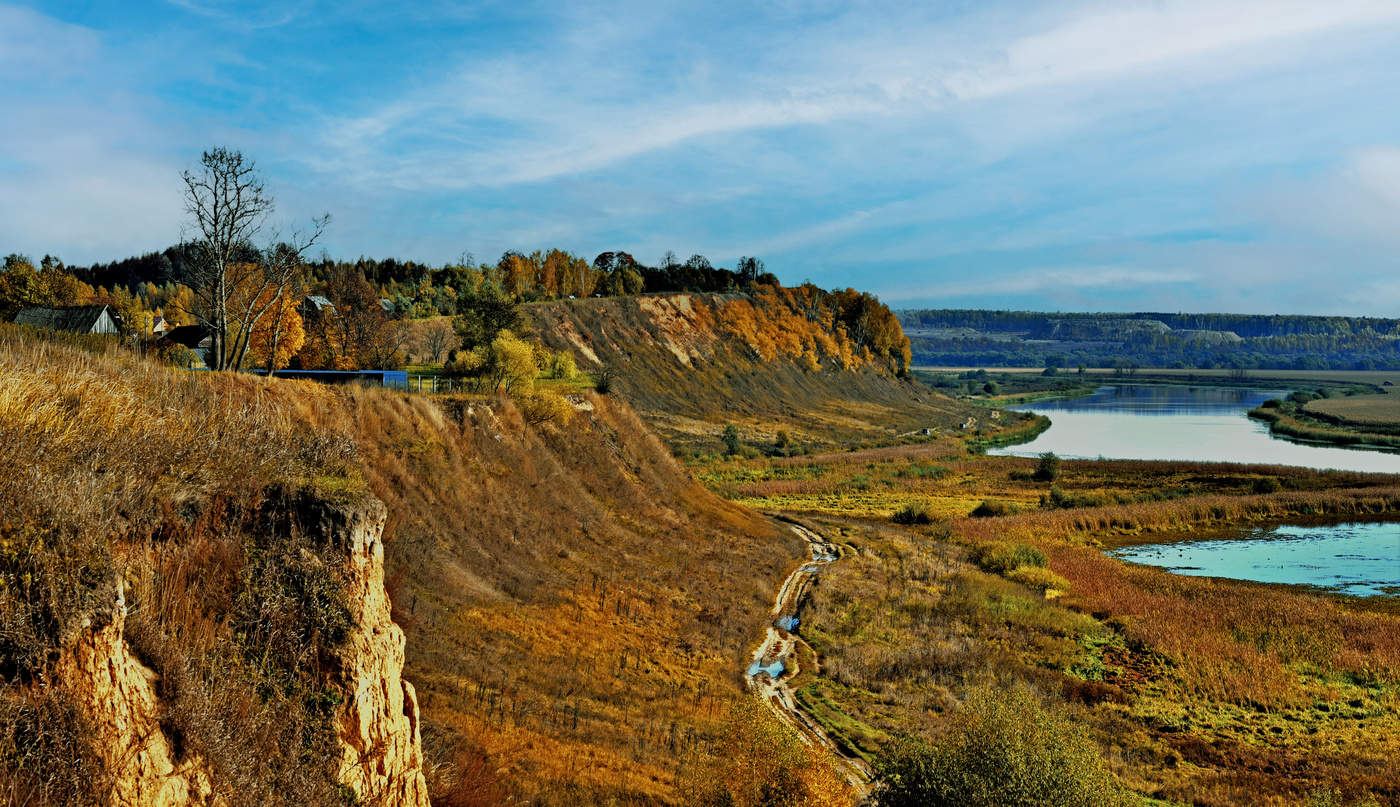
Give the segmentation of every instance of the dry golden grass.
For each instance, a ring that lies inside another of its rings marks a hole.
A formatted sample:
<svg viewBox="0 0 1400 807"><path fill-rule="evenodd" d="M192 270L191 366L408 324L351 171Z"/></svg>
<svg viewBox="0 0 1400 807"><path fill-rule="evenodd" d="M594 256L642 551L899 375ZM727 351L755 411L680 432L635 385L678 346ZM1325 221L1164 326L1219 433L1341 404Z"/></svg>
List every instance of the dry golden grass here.
<svg viewBox="0 0 1400 807"><path fill-rule="evenodd" d="M799 695L832 733L861 753L877 753L886 737L909 732L937 738L947 727L945 716L969 688L987 680L1027 682L1051 700L1061 701L1093 735L1119 779L1138 790L1170 801L1212 805L1295 805L1315 786L1337 787L1349 794L1371 792L1385 805L1400 799L1394 760L1400 752L1400 689L1396 615L1362 610L1323 598L1262 586L1182 577L1121 564L1086 547L1048 541L1050 568L1070 581L1071 595L1051 602L1029 587L979 571L969 563L961 538L938 526L910 530L861 520L822 518L819 529L855 550L829 569L802 612L802 633L818 652L822 675L807 679Z"/></svg>
<svg viewBox="0 0 1400 807"><path fill-rule="evenodd" d="M3 734L14 732L33 709L58 708L63 689L46 680L55 649L75 632L109 618L119 579L124 582L130 612L125 637L137 656L155 670L164 713L162 725L180 754L199 754L217 792L232 805L330 803L339 798L330 714L313 704L326 687L326 660L346 619L334 550L272 530L263 517L272 491L314 488L313 497L353 495L358 488L355 445L346 431L336 431L325 417L334 395L322 388L173 370L148 363L113 346L44 338L26 329L0 329L0 674L5 680ZM22 767L26 748L0 749L0 787L61 784L95 736L70 720L68 735L48 742L60 753L44 754L37 767ZM101 771L87 780L94 800L104 801ZM69 793L32 803L75 803ZM272 619L256 609L275 605Z"/></svg>
<svg viewBox="0 0 1400 807"><path fill-rule="evenodd" d="M262 612L291 590L334 593L313 548L285 545L260 526L270 491L313 487L318 497L352 499L368 489L390 506L387 551L397 616L409 633L407 677L418 685L436 790L449 804L508 798L543 804L675 803L679 760L723 734L746 646L761 636L774 588L801 556L799 540L701 488L625 404L591 395L570 418L531 425L509 400L419 395L163 369L116 350L95 354L0 331L0 494L8 538L28 540L34 524L84 539L61 544L62 557L20 557L28 566L100 572L43 578L76 619L121 572L139 609L129 624L129 641L160 678L172 719L239 802L323 801L312 792L323 756L315 715L305 711L316 672L314 636L334 637L337 610L334 598L284 602L275 619ZM38 659L55 638L49 617L10 598L4 625L24 632ZM86 584L92 597L70 596Z"/></svg>
<svg viewBox="0 0 1400 807"><path fill-rule="evenodd" d="M1400 394L1380 394L1321 399L1308 402L1303 408L1304 413L1324 418L1343 425L1375 426L1400 428Z"/></svg>
<svg viewBox="0 0 1400 807"><path fill-rule="evenodd" d="M967 685L989 678L1028 681L1050 699L1064 700L1096 737L1118 777L1139 791L1186 803L1293 805L1314 787L1338 787L1349 796L1372 792L1385 804L1399 801L1400 748L1400 615L1378 603L1346 601L1261 585L1184 577L1120 563L1091 547L1103 543L1150 540L1157 535L1299 517L1377 517L1400 512L1400 480L1391 475L1326 472L1279 466L1113 461L1064 461L1056 485L1061 509L1044 508L1052 484L1033 481L1034 459L968 456L952 442L787 458L739 459L696 464L695 473L711 489L748 504L801 511L854 550L824 573L802 615L802 633L817 651L822 674L799 681L799 700L855 753L876 755L887 737L909 731L937 736ZM992 576L970 565L966 552L986 542L1026 543L1049 554L1049 569ZM888 521L893 510L923 506L946 523L902 529ZM965 517L982 500L1011 501L1022 512L992 519ZM1069 593L1047 601L1041 588L1067 589Z"/></svg>
<svg viewBox="0 0 1400 807"><path fill-rule="evenodd" d="M678 761L723 733L730 700L743 692L738 673L747 647L761 636L775 587L803 554L800 541L755 515L700 488L625 403L592 394L566 424L529 425L510 401L467 398L433 400L381 390L349 390L346 405L358 433L367 485L390 506L391 524L386 542L390 572L400 577L395 607L409 625L407 676L418 686L431 755L449 761L459 746L476 748L502 776L499 787L533 804L674 803Z"/></svg>

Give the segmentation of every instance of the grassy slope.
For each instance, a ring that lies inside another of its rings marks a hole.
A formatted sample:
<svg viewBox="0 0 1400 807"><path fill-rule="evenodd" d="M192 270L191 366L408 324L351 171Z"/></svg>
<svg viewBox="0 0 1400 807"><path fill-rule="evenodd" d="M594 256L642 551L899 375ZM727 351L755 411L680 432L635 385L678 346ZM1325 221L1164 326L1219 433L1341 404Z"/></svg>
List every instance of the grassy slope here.
<svg viewBox="0 0 1400 807"><path fill-rule="evenodd" d="M116 350L99 355L4 333L0 341L0 573L28 581L38 569L65 610L49 628L45 601L0 596L0 625L7 668L21 654L40 659L58 636L108 600L112 569L127 569L130 598L142 608L131 624L139 652L169 680L180 711L171 720L207 756L259 748L260 768L231 763L228 774L245 780L240 803L261 798L259 775L291 796L333 784L316 765L316 722L299 683L277 698L257 697L301 679L288 647L269 648L270 669L243 669L244 640L233 633L249 581L263 594L320 572L315 557L296 545L263 547L251 567L242 547L259 535L251 518L272 486L311 487L327 497L353 499L369 490L389 506L386 559L396 618L408 633L406 678L419 688L425 745L439 797L456 787L453 804L496 803L513 798L541 805L672 801L677 764L718 731L741 687L739 673L746 648L760 637L774 588L802 555L801 541L754 514L714 496L696 483L624 402L590 396L567 422L528 427L509 403L165 369ZM25 691L0 683L0 740L24 728ZM279 626L316 634L320 612L313 609ZM48 553L36 558L29 549L38 528ZM39 750L63 768L80 762ZM209 721L211 710L241 718ZM258 583L264 567L279 577Z"/></svg>
<svg viewBox="0 0 1400 807"><path fill-rule="evenodd" d="M716 436L727 422L738 425L746 443L771 446L779 430L788 431L796 443L816 449L890 443L899 435L926 428L943 435L962 435L961 424L982 412L915 384L878 371L871 364L856 370L839 369L836 362L823 357L820 370L791 357L764 358L752 345L724 330L724 303L744 299L743 295L673 295L563 301L529 306L524 310L535 332L553 349L574 351L581 369L596 371L604 365L616 374L619 392L673 444L690 449L714 451L720 447ZM983 423L983 432L996 432L999 424ZM699 306L713 313L696 315Z"/></svg>
<svg viewBox="0 0 1400 807"><path fill-rule="evenodd" d="M315 500L355 503L361 496L353 440L334 423L335 396L324 388L294 383L267 385L251 377L188 373L150 364L97 340L76 338L57 343L28 329L0 325L0 803L33 804L102 804L105 774L86 745L96 735L67 704L62 683L45 680L56 647L107 619L119 577L124 581L129 612L124 636L133 653L157 673L162 729L187 752L198 754L216 792L230 804L323 804L338 801L332 726L326 709L328 658L349 619L335 548L280 534L268 523L268 499L307 490ZM281 603L270 617L259 610L267 603Z"/></svg>
<svg viewBox="0 0 1400 807"><path fill-rule="evenodd" d="M802 552L796 540L761 518L714 496L696 484L624 403L592 395L568 423L529 428L507 401L430 399L375 390L354 390L348 396L346 413L357 426L368 484L389 506L393 521L387 547L398 617L408 630L408 676L419 688L429 753L441 761L487 760L472 777L499 780L498 790L545 804L579 804L671 798L677 762L719 726L729 700L740 691L738 672L744 648L759 637L774 588Z"/></svg>

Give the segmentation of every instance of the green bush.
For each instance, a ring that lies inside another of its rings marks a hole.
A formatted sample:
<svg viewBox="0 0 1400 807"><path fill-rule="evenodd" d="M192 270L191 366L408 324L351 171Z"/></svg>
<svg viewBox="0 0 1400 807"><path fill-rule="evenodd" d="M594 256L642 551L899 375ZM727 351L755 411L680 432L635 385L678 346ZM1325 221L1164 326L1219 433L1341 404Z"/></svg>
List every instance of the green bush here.
<svg viewBox="0 0 1400 807"><path fill-rule="evenodd" d="M973 551L973 559L983 570L997 574L1004 575L1022 567L1046 567L1048 559L1043 551L1036 547L1024 544L1009 544L997 541L978 544Z"/></svg>
<svg viewBox="0 0 1400 807"><path fill-rule="evenodd" d="M1255 480L1252 485L1252 491L1256 494L1270 494L1279 491L1281 487L1280 481L1274 477L1262 477Z"/></svg>
<svg viewBox="0 0 1400 807"><path fill-rule="evenodd" d="M721 436L721 439L724 444L727 454L732 456L740 453L742 444L738 430L732 423L725 426Z"/></svg>
<svg viewBox="0 0 1400 807"><path fill-rule="evenodd" d="M876 784L872 801L880 807L1008 807L1024 805L1054 805L1058 807L1117 807L1143 803L1115 780L1086 732L1059 713L1048 710L1026 685L1017 685L1003 691L988 686L973 691L954 716L954 729L936 746L911 738L893 743L875 761Z"/></svg>
<svg viewBox="0 0 1400 807"><path fill-rule="evenodd" d="M990 517L997 517L1009 515L1015 513L1015 508L1009 503L997 500L988 499L979 504L970 514L970 516L979 518Z"/></svg>
<svg viewBox="0 0 1400 807"><path fill-rule="evenodd" d="M931 524L933 520L926 504L910 504L902 507L892 515L891 519L894 523L906 525L924 525Z"/></svg>
<svg viewBox="0 0 1400 807"><path fill-rule="evenodd" d="M547 377L564 380L572 380L577 377L578 372L574 356L571 352L565 350L554 353L549 357L547 369Z"/></svg>
<svg viewBox="0 0 1400 807"><path fill-rule="evenodd" d="M1016 568L1007 573L1007 578L1029 588L1042 592L1050 590L1065 592L1070 589L1070 584L1062 577L1047 568L1027 565Z"/></svg>
<svg viewBox="0 0 1400 807"><path fill-rule="evenodd" d="M1039 455L1037 465L1033 477L1035 481L1046 482L1054 482L1059 479L1061 470L1061 459L1052 452L1046 452Z"/></svg>

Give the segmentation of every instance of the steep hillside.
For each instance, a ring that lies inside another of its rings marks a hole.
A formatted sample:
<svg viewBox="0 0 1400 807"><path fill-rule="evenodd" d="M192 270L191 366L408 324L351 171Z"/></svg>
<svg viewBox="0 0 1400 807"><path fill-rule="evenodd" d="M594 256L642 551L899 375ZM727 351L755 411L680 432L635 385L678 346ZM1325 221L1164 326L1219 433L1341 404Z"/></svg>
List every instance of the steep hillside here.
<svg viewBox="0 0 1400 807"><path fill-rule="evenodd" d="M389 564L398 617L409 633L407 675L420 689L426 748L431 758L454 763L468 784L549 804L584 804L671 798L678 764L718 731L740 686L738 675L745 649L760 637L775 587L802 555L801 541L753 514L713 496L696 484L625 404L598 395L577 401L568 422L531 428L507 400L431 400L368 389L351 392L347 405L358 430L369 485L390 507Z"/></svg>
<svg viewBox="0 0 1400 807"><path fill-rule="evenodd" d="M574 400L567 419L532 427L506 399L443 397L165 369L113 350L98 356L12 328L0 340L0 804L161 804L422 804L593 804L677 802L678 775L700 764L720 737L742 748L752 744L727 726L741 694L743 658L762 636L776 587L804 554L799 538L699 487L625 403L597 394Z"/></svg>
<svg viewBox="0 0 1400 807"><path fill-rule="evenodd" d="M909 362L908 343L893 316L875 299L849 291L834 295L806 285L796 288L759 287L752 294L676 294L550 302L525 308L532 330L553 350L572 350L581 368L608 375L618 390L673 444L695 450L718 450L718 435L727 423L738 426L745 443L772 447L784 431L792 444L814 449L887 443L908 432L964 436L976 431L978 411L903 378Z"/></svg>
<svg viewBox="0 0 1400 807"><path fill-rule="evenodd" d="M103 357L35 340L33 334L10 326L0 331L0 803L35 805L428 805L414 690L401 677L404 634L393 624L383 582L383 506L364 491L351 438L323 416L335 410L335 398L325 390L171 371L113 350Z"/></svg>

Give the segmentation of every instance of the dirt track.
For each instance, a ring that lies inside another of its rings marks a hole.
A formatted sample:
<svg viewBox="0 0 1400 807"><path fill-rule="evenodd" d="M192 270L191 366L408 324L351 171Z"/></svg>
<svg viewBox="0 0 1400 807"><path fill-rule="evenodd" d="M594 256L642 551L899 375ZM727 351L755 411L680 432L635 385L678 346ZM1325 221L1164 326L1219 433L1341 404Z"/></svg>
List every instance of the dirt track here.
<svg viewBox="0 0 1400 807"><path fill-rule="evenodd" d="M778 718L796 730L805 741L828 747L840 763L842 771L863 797L869 790L870 770L863 760L845 753L817 722L800 707L789 684L798 672L797 646L805 643L795 631L794 622L802 599L813 580L825 566L840 559L839 549L812 530L795 523L788 526L808 543L812 558L790 574L780 587L771 613L772 617L763 642L754 654L746 675L749 688L761 697Z"/></svg>

